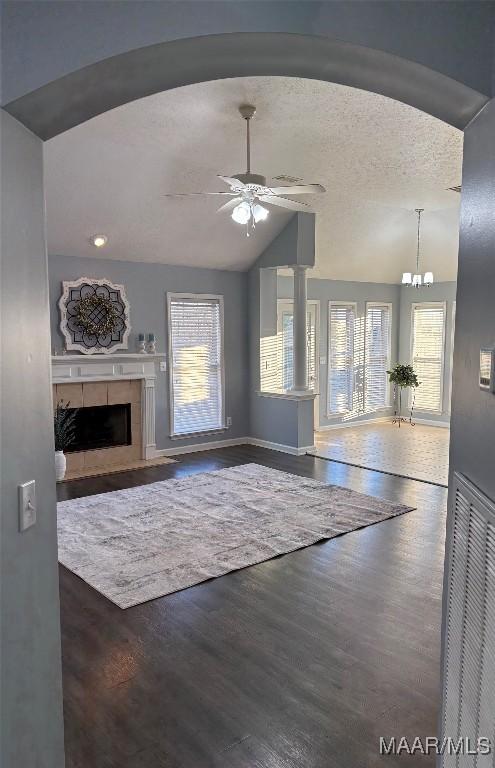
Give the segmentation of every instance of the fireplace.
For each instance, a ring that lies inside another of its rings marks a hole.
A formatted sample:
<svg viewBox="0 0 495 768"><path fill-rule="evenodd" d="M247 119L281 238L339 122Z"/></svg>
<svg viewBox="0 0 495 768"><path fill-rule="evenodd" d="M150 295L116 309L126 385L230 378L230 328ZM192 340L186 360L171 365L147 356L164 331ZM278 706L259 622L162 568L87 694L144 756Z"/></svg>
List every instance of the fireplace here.
<svg viewBox="0 0 495 768"><path fill-rule="evenodd" d="M119 468L123 470L143 461L156 457L155 427L155 380L157 376L156 357L149 355L121 355L61 356L52 357L53 380L53 405L61 403L77 410L78 428L77 442L67 453L67 475L68 479L90 476ZM106 422L102 416L105 408L112 418L116 415L118 425L110 423L111 430L101 428Z"/></svg>
<svg viewBox="0 0 495 768"><path fill-rule="evenodd" d="M132 445L131 410L131 403L94 406L71 409L75 414L75 439L66 451L70 453L122 446Z"/></svg>

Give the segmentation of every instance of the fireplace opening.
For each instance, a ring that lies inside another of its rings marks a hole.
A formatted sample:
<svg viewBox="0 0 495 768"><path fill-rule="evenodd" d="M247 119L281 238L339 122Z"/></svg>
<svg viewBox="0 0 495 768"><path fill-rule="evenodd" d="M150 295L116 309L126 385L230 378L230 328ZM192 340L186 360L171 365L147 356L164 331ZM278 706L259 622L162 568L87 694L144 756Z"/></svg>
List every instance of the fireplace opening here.
<svg viewBox="0 0 495 768"><path fill-rule="evenodd" d="M69 409L76 412L74 425L75 429L75 439L67 449L68 453L120 446L132 445L131 418L131 403L123 404L85 407L77 409Z"/></svg>

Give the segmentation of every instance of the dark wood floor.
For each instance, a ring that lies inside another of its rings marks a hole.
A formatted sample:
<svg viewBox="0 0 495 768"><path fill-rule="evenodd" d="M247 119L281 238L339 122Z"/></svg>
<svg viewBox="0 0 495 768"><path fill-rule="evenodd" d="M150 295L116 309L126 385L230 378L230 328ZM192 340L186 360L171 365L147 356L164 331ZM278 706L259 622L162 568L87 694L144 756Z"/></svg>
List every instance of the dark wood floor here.
<svg viewBox="0 0 495 768"><path fill-rule="evenodd" d="M58 485L61 500L254 461L418 507L416 511L123 611L65 569L60 570L67 768L361 768L434 765L434 757L378 756L379 737L435 735L439 702L439 646L446 491L442 488L310 457L294 457L271 451L245 446L183 456L181 463Z"/></svg>

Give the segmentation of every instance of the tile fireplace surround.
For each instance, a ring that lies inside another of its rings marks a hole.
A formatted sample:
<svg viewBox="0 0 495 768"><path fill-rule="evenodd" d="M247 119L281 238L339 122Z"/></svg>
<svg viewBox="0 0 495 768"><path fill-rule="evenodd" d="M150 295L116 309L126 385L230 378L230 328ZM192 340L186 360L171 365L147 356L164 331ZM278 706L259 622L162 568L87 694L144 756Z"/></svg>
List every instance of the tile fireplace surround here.
<svg viewBox="0 0 495 768"><path fill-rule="evenodd" d="M155 381L160 358L164 359L166 355L115 354L110 358L86 357L82 355L65 355L52 357L52 383L54 407L60 400L74 408L119 404L130 404L132 440L130 445L83 451L67 454L67 475L75 474L82 475L113 468L129 466L138 461L154 459L157 455L155 435Z"/></svg>

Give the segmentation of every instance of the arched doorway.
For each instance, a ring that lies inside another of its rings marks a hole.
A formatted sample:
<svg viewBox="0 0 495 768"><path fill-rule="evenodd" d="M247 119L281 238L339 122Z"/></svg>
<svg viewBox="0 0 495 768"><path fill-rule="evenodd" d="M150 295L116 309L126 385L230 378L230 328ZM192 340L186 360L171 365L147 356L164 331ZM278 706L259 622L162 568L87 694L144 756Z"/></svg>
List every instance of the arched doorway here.
<svg viewBox="0 0 495 768"><path fill-rule="evenodd" d="M414 62L378 50L317 36L280 33L232 33L189 38L140 48L109 58L65 76L6 105L5 109L42 139L48 139L102 112L151 94L189 84L224 78L260 75L288 76L322 80L350 86L384 95L406 103L462 129L483 106L487 100L486 96L453 79Z"/></svg>

